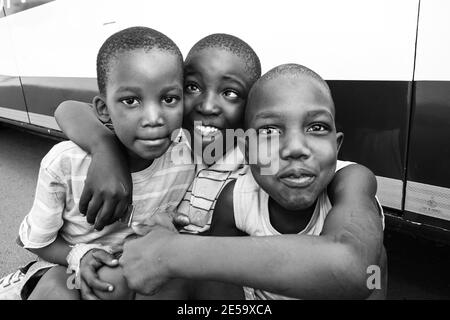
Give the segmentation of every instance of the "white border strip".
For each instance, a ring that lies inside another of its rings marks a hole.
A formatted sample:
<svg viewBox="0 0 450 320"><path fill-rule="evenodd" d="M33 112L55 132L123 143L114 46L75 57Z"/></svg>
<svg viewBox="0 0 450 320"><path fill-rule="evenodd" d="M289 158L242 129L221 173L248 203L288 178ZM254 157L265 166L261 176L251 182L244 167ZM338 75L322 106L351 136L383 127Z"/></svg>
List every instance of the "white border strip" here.
<svg viewBox="0 0 450 320"><path fill-rule="evenodd" d="M403 184L402 180L394 179L380 176L376 176L378 187L377 191L377 195L382 205L388 207L396 209L401 210L402 198L402 194Z"/></svg>
<svg viewBox="0 0 450 320"><path fill-rule="evenodd" d="M405 210L436 218L442 219L450 221L450 189L442 187L431 185L410 181L408 181L406 191Z"/></svg>
<svg viewBox="0 0 450 320"><path fill-rule="evenodd" d="M29 112L28 114L29 114L31 124L32 124L52 129L56 130L61 131L61 130L56 121L55 118L50 116Z"/></svg>
<svg viewBox="0 0 450 320"><path fill-rule="evenodd" d="M27 113L28 112L15 109L0 107L0 117L2 117L27 123L29 123Z"/></svg>

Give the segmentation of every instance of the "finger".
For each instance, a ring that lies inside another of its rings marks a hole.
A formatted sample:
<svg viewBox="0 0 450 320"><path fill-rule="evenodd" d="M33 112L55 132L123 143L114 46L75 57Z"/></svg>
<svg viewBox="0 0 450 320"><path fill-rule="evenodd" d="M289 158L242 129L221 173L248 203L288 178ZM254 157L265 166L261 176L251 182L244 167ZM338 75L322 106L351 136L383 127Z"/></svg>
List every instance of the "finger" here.
<svg viewBox="0 0 450 320"><path fill-rule="evenodd" d="M112 199L108 199L104 200L103 204L97 215L95 222L94 228L99 231L103 229L106 225L109 225L112 221L113 216L117 201Z"/></svg>
<svg viewBox="0 0 450 320"><path fill-rule="evenodd" d="M80 292L81 290L81 296L82 300L100 300L93 292L92 290L83 279L81 282L81 287Z"/></svg>
<svg viewBox="0 0 450 320"><path fill-rule="evenodd" d="M180 229L190 224L190 220L188 216L183 214L177 213L173 218L173 222L176 228L179 229Z"/></svg>
<svg viewBox="0 0 450 320"><path fill-rule="evenodd" d="M81 214L86 215L88 210L89 204L91 200L92 196L92 190L85 185L85 186L83 189L79 202L79 210Z"/></svg>
<svg viewBox="0 0 450 320"><path fill-rule="evenodd" d="M100 262L104 265L106 265L110 267L114 267L118 266L118 260L111 254L103 250L96 250L98 251L94 251L93 254L92 254L95 259Z"/></svg>
<svg viewBox="0 0 450 320"><path fill-rule="evenodd" d="M118 221L122 219L128 215L128 208L129 210L128 200L122 200L124 201L120 201L116 206L115 211L112 218L113 222ZM123 221L126 223L129 221Z"/></svg>
<svg viewBox="0 0 450 320"><path fill-rule="evenodd" d="M90 267L84 268L82 272L82 278L90 288L91 290L94 289L101 291L111 292L114 289L112 285L99 279L97 274L95 270L96 269L91 266Z"/></svg>
<svg viewBox="0 0 450 320"><path fill-rule="evenodd" d="M114 255L118 253L123 252L123 244L115 244L117 245L112 245L111 247L111 251L113 252L110 252ZM128 240L128 237L127 238Z"/></svg>
<svg viewBox="0 0 450 320"><path fill-rule="evenodd" d="M96 215L97 217L98 212L102 206L103 202L103 200L99 198L100 197L94 195L91 199L89 203L89 207L88 208L86 217L89 224L94 224L96 220Z"/></svg>

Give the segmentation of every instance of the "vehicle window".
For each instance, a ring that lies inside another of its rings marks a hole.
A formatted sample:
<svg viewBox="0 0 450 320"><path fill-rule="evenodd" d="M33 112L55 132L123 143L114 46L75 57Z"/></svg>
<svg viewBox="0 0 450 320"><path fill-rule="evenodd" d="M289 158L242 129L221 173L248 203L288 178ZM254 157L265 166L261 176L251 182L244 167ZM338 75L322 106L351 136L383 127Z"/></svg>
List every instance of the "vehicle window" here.
<svg viewBox="0 0 450 320"><path fill-rule="evenodd" d="M53 1L55 0L0 0L0 6L3 6L3 10L4 10L7 16L16 13L29 9L36 7L49 2Z"/></svg>

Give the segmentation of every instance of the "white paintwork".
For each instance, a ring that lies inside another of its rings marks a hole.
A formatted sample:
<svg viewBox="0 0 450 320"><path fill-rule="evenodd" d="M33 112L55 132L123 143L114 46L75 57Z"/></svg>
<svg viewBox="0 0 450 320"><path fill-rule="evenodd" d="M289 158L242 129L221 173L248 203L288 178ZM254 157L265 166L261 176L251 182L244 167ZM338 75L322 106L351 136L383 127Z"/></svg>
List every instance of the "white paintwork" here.
<svg viewBox="0 0 450 320"><path fill-rule="evenodd" d="M169 1L151 0L59 0L3 18L13 23L12 31L15 51L21 75L32 76L95 77L95 57L100 46L107 36L123 28L136 25L145 25L156 29L166 34L174 40L185 54L196 41L209 34L219 32L234 34L248 42L260 56L264 72L281 63L294 62L303 64L319 72L325 79L366 80L412 80L412 75L418 0L339 0L267 0L253 1L229 0L225 2L205 0L173 0Z"/></svg>
<svg viewBox="0 0 450 320"><path fill-rule="evenodd" d="M417 47L416 67L415 74L415 80L433 80L450 81L450 1L446 0L422 0L421 3Z"/></svg>
<svg viewBox="0 0 450 320"><path fill-rule="evenodd" d="M35 113L29 112L30 121L32 124L56 130L61 131L61 130L56 121L54 117Z"/></svg>
<svg viewBox="0 0 450 320"><path fill-rule="evenodd" d="M377 191L377 196L383 206L396 209L401 210L401 206L403 189L403 184L402 180L394 179L380 176L376 176L378 186Z"/></svg>
<svg viewBox="0 0 450 320"><path fill-rule="evenodd" d="M1 117L14 120L23 122L28 123L28 118L27 113L28 112L19 110L1 107L0 108L0 117Z"/></svg>

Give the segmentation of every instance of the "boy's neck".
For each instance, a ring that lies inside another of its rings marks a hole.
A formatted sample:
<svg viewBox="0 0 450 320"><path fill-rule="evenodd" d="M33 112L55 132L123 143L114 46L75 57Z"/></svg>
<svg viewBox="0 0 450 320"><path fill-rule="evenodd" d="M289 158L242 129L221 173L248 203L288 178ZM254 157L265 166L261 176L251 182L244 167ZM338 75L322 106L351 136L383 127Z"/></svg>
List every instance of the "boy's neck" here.
<svg viewBox="0 0 450 320"><path fill-rule="evenodd" d="M127 154L127 158L131 174L132 173L138 172L144 170L149 167L153 163L154 159L144 159L137 156L128 151Z"/></svg>
<svg viewBox="0 0 450 320"><path fill-rule="evenodd" d="M310 207L305 209L299 210L289 210L279 205L276 201L269 197L268 206L269 216L271 225L279 232L282 234L297 234L306 228L310 221L315 209L317 201Z"/></svg>

